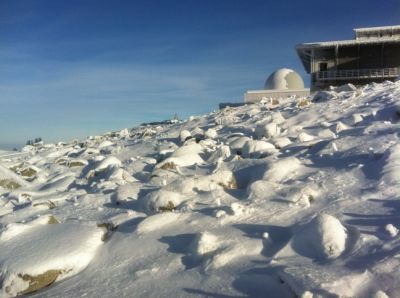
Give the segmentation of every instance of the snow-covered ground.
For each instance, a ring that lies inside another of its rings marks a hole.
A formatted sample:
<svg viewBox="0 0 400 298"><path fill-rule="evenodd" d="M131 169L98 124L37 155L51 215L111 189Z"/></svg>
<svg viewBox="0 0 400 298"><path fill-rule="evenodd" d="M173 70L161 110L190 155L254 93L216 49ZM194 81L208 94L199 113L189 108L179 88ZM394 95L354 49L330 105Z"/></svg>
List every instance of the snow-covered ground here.
<svg viewBox="0 0 400 298"><path fill-rule="evenodd" d="M6 297L29 293L34 297L400 297L400 134L400 83L385 82L355 89L348 86L317 94L314 99L289 99L226 109L180 123L144 126L74 142L23 147L25 154L9 156L0 160L0 297Z"/></svg>

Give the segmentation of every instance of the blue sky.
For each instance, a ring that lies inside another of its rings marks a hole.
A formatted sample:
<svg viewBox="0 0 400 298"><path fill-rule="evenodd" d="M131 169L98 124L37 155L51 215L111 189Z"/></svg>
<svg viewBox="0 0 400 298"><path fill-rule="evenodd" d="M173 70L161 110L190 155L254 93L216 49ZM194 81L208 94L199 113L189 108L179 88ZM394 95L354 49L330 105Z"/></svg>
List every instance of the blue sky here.
<svg viewBox="0 0 400 298"><path fill-rule="evenodd" d="M222 101L242 101L244 90L262 88L266 77L277 68L290 67L300 72L307 82L307 77L294 50L294 45L303 42L353 38L352 28L359 27L400 24L400 0L315 1L199 0L160 1L48 0L0 0L0 148L10 148L24 143L28 140L39 136L49 142L72 139L133 126L146 121L169 119L176 113L182 118L212 111Z"/></svg>

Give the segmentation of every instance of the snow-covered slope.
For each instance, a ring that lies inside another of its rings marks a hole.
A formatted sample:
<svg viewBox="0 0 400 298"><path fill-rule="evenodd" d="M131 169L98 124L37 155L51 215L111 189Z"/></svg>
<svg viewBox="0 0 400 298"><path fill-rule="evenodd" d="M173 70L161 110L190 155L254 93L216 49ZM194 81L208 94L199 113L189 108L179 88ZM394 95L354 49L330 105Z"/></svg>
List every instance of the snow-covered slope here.
<svg viewBox="0 0 400 298"><path fill-rule="evenodd" d="M226 109L203 116L192 117L186 122L143 126L129 130L89 138L80 142L28 146L23 149L26 155L17 155L0 160L0 298L29 293L38 297L400 297L400 238L398 233L400 219L400 82L380 84L371 84L359 89L339 88L317 94L314 99L290 99Z"/></svg>

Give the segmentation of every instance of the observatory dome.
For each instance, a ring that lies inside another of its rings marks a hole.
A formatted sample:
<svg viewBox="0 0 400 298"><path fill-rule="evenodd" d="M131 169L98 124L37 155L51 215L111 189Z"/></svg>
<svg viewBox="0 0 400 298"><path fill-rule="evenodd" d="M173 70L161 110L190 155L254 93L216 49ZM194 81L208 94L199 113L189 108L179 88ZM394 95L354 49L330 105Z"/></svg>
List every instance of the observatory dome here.
<svg viewBox="0 0 400 298"><path fill-rule="evenodd" d="M299 74L293 70L287 68L283 68L277 70L270 75L267 80L265 84L264 89L269 90L285 90L300 89L304 89L304 84L303 80Z"/></svg>

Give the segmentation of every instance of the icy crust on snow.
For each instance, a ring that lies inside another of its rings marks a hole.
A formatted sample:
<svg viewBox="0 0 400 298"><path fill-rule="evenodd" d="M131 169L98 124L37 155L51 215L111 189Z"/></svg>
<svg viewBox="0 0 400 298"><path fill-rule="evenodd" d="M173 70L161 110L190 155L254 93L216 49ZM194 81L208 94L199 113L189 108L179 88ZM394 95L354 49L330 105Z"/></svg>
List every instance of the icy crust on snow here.
<svg viewBox="0 0 400 298"><path fill-rule="evenodd" d="M357 88L348 85L317 93L309 98L298 99L286 98L217 111L204 116L193 116L184 122L174 121L144 125L68 143L40 144L25 147L22 154L0 159L0 296L13 296L30 292L33 297L188 297L192 296L277 297L399 297L400 263L399 258L400 132L400 83L385 82Z"/></svg>

